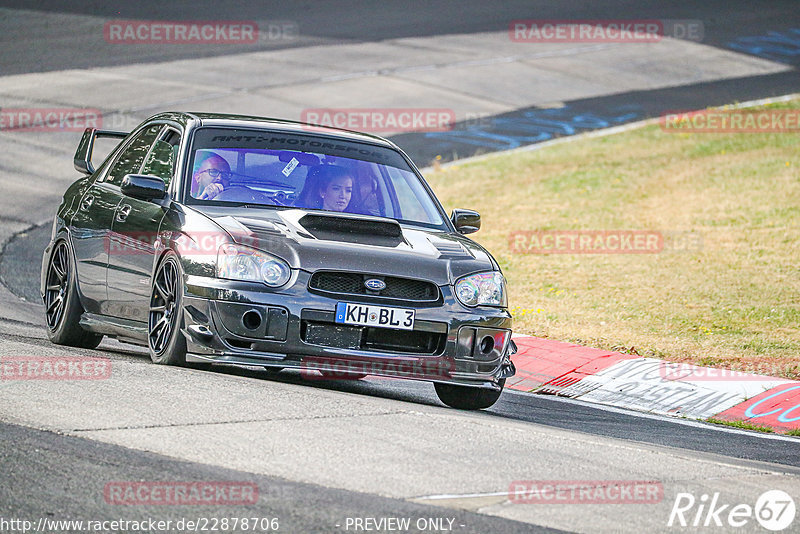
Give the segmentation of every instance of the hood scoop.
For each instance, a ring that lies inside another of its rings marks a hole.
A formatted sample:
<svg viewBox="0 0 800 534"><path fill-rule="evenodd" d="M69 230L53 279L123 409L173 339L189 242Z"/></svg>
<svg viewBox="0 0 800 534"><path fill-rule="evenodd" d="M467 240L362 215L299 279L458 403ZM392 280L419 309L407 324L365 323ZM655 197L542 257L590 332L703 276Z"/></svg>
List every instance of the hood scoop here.
<svg viewBox="0 0 800 534"><path fill-rule="evenodd" d="M267 220L244 217L237 217L237 221L250 229L255 231L270 232L275 234L279 234L281 233L275 223Z"/></svg>
<svg viewBox="0 0 800 534"><path fill-rule="evenodd" d="M270 222L272 221L243 217L225 216L223 217L215 217L214 221L224 228L237 242L244 244L250 242L257 237L275 236L279 236L283 235L282 228L285 232L285 226Z"/></svg>
<svg viewBox="0 0 800 534"><path fill-rule="evenodd" d="M357 243L378 246L395 247L404 242L402 230L400 226L396 221L366 217L357 217L338 215L328 215L306 214L298 222L305 230L317 239Z"/></svg>
<svg viewBox="0 0 800 534"><path fill-rule="evenodd" d="M474 256L468 252L462 244L458 241L452 241L440 239L429 239L429 240L438 251L440 253L440 257L445 258L472 258Z"/></svg>

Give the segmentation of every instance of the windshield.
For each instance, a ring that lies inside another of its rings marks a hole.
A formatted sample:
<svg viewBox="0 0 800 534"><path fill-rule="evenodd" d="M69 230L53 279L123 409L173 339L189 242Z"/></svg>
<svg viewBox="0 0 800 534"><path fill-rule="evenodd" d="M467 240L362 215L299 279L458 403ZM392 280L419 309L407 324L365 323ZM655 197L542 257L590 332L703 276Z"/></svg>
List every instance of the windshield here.
<svg viewBox="0 0 800 534"><path fill-rule="evenodd" d="M262 206L294 207L307 209L387 217L400 221L438 227L444 224L440 211L421 181L397 151L368 144L317 136L239 129L201 128L196 131L192 145L187 188L187 203L216 205L228 203Z"/></svg>

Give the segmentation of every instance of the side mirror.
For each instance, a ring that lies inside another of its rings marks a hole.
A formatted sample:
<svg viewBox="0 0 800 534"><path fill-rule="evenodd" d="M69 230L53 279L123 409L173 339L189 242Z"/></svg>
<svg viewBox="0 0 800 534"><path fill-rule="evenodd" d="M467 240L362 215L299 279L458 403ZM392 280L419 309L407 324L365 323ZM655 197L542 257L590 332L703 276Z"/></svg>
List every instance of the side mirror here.
<svg viewBox="0 0 800 534"><path fill-rule="evenodd" d="M476 232L480 229L481 225L480 215L476 211L464 209L454 209L451 215L451 219L457 231L462 234L468 234Z"/></svg>
<svg viewBox="0 0 800 534"><path fill-rule="evenodd" d="M123 179L120 189L123 194L137 199L146 200L163 199L166 195L166 185L163 179L153 176L148 175L128 174Z"/></svg>

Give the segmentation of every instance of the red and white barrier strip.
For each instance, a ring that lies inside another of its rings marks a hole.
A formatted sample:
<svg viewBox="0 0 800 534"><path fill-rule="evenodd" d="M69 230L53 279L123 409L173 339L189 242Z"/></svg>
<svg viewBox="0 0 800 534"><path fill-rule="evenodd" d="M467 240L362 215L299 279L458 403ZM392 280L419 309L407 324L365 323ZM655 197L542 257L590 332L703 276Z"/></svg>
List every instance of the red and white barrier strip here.
<svg viewBox="0 0 800 534"><path fill-rule="evenodd" d="M561 395L602 404L656 413L701 419L714 418L729 420L741 420L783 431L800 428L800 382L777 378L669 362L596 349L553 340L520 335L513 335L519 350L512 358L517 369L517 375L507 381L506 387L523 391Z"/></svg>

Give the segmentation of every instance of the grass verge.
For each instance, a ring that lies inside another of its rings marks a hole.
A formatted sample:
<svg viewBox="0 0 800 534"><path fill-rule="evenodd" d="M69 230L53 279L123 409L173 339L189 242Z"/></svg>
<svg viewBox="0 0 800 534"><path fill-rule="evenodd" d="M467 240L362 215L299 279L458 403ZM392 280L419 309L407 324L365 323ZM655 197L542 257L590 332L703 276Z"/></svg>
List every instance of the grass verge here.
<svg viewBox="0 0 800 534"><path fill-rule="evenodd" d="M773 433L774 431L771 427L756 425L742 421L733 421L723 420L712 418L708 418L706 422L719 425L723 425L737 428L742 429L756 431L764 433Z"/></svg>
<svg viewBox="0 0 800 534"><path fill-rule="evenodd" d="M437 169L426 176L446 208L467 207L481 211L483 228L474 238L493 252L509 281L510 303L517 332L674 361L800 379L800 133L671 133L653 125L613 135L587 139ZM654 254L537 254L513 252L510 237L513 231L565 231L648 230L664 235L664 250ZM768 107L800 109L800 100Z"/></svg>

